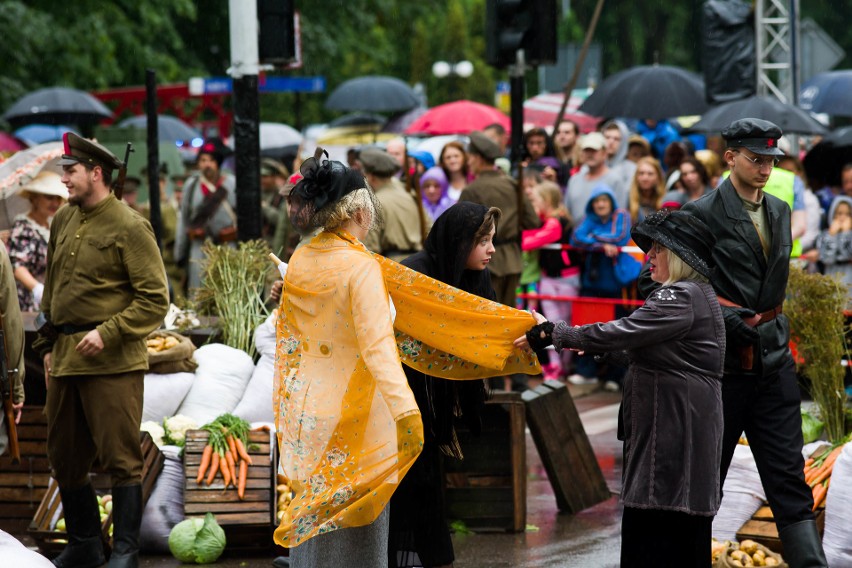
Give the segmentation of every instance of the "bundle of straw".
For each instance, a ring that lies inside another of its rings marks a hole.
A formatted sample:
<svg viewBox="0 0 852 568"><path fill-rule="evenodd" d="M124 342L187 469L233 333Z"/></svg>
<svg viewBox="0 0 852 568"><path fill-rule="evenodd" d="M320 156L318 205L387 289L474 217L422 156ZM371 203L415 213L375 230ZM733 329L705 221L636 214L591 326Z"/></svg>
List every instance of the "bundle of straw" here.
<svg viewBox="0 0 852 568"><path fill-rule="evenodd" d="M840 365L842 356L847 353L844 335L844 311L849 300L847 287L834 278L819 274L808 274L800 270L791 269L784 310L790 322L791 336L797 347L799 372L810 380L810 393L819 410L820 416L825 425L825 434L830 442L838 444L844 437L844 406L847 397L844 388L844 368Z"/></svg>
<svg viewBox="0 0 852 568"><path fill-rule="evenodd" d="M202 274L202 285L196 298L200 309L217 315L223 343L254 356L255 350L253 338L254 330L268 315L263 296L269 272L273 268L268 259L269 246L262 240L240 242L238 249L222 245L216 245L208 241L203 248L204 258L201 262Z"/></svg>

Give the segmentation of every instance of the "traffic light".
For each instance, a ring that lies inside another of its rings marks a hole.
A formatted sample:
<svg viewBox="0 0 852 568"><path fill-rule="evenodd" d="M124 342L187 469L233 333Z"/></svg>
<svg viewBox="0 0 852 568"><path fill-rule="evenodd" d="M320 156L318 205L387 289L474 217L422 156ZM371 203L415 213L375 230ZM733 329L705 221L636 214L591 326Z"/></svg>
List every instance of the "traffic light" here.
<svg viewBox="0 0 852 568"><path fill-rule="evenodd" d="M295 59L296 55L294 20L294 0L257 0L257 11L259 34L259 59L261 63L277 64L288 63Z"/></svg>
<svg viewBox="0 0 852 568"><path fill-rule="evenodd" d="M559 15L557 0L488 0L486 8L486 60L492 66L503 68L515 63L517 50L524 49L526 63L531 65L550 64L555 63L557 58L557 22Z"/></svg>

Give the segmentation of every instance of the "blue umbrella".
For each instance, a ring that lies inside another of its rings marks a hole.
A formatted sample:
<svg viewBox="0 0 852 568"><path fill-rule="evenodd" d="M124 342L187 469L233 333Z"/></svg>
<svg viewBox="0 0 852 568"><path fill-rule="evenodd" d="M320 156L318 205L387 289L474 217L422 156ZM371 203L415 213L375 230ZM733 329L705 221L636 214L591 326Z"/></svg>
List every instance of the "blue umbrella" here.
<svg viewBox="0 0 852 568"><path fill-rule="evenodd" d="M79 135L79 131L69 126L63 125L33 124L18 129L14 132L15 136L28 142L33 145L62 140L62 137L65 132L72 132Z"/></svg>
<svg viewBox="0 0 852 568"><path fill-rule="evenodd" d="M799 106L804 109L816 113L824 113L835 116L852 116L852 98L850 94L852 90L852 70L839 70L818 74L810 79L801 87L799 99Z"/></svg>
<svg viewBox="0 0 852 568"><path fill-rule="evenodd" d="M189 141L203 138L200 132L181 120L173 116L167 115L157 115L158 140L161 142ZM147 115L138 115L123 120L116 126L123 127L131 127L143 129L147 129Z"/></svg>

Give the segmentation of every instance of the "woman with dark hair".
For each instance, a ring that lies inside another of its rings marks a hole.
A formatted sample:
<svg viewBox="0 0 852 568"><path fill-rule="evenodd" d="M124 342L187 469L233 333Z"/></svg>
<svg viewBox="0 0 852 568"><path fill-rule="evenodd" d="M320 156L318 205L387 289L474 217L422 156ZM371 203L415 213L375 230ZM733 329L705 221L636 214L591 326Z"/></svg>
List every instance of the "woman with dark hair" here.
<svg viewBox="0 0 852 568"><path fill-rule="evenodd" d="M463 458L454 427L454 418L460 415L472 431L480 429L480 409L486 394L484 381L451 381L439 379L407 367L405 372L423 418L424 432L423 451L391 499L390 533L388 550L390 567L422 566L426 568L451 566L455 558L444 508L442 466L444 456L457 459ZM430 277L480 297L496 301L496 295L491 285L487 264L494 251L493 239L501 210L469 202L458 202L438 217L426 239L423 250L404 260L402 264ZM416 564L414 552L420 560Z"/></svg>
<svg viewBox="0 0 852 568"><path fill-rule="evenodd" d="M623 505L621 564L623 568L657 566L655 535L666 534L667 554L678 566L711 567L710 547L712 522L721 502L720 471L723 425L721 382L726 342L725 326L717 296L709 282L713 275L715 236L703 222L685 212L654 212L632 230L632 238L648 254L651 278L662 286L650 294L642 307L626 317L611 322L572 327L563 321L552 323L535 313L538 324L514 344L539 349L554 344L557 348L609 354L610 359L629 365L620 412L618 438L624 441L621 501Z"/></svg>
<svg viewBox="0 0 852 568"><path fill-rule="evenodd" d="M449 187L447 193L453 203L457 202L462 191L468 184L470 180L469 170L467 160L467 153L463 144L457 141L449 141L443 148L439 157L439 166L443 169L449 183Z"/></svg>
<svg viewBox="0 0 852 568"><path fill-rule="evenodd" d="M680 181L687 195L687 201L694 201L706 194L711 192L713 188L710 184L710 180L705 167L702 162L693 157L687 157L679 164L680 176Z"/></svg>

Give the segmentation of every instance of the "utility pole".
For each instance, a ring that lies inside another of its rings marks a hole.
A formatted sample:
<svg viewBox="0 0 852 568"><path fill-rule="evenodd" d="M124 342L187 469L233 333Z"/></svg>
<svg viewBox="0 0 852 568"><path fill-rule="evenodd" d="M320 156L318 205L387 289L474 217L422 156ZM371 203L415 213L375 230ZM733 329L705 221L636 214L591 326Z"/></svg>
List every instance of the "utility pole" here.
<svg viewBox="0 0 852 568"><path fill-rule="evenodd" d="M257 8L255 1L229 0L231 63L228 73L233 81L235 161L235 171L237 183L237 218L238 240L243 241L261 238L260 154L259 141L259 105L258 80L259 70Z"/></svg>

